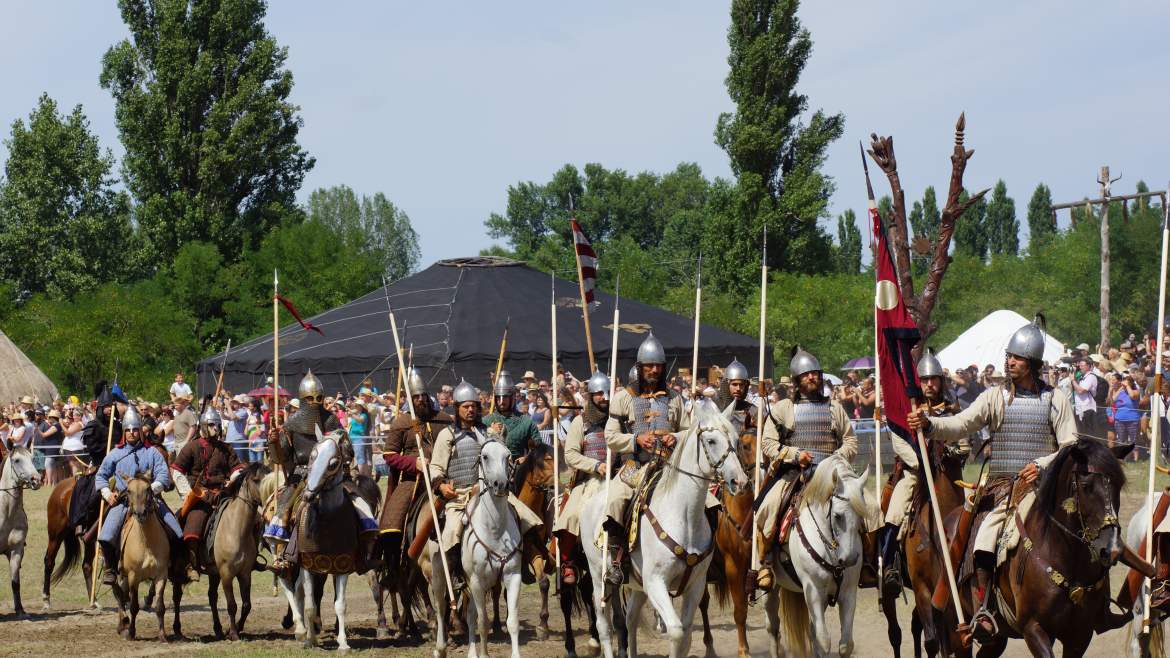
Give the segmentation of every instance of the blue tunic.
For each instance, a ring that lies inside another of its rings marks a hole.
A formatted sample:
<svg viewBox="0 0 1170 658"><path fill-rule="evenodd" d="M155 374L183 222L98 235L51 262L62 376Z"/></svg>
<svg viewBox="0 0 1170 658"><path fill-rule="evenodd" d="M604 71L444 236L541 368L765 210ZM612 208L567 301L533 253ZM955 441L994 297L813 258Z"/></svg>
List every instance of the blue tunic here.
<svg viewBox="0 0 1170 658"><path fill-rule="evenodd" d="M171 487L171 477L165 459L159 451L143 442L134 445L124 443L113 450L106 456L98 470L95 479L95 487L99 492L106 487L117 493L125 491L129 480L133 479L138 473L150 473L152 482L159 482L165 488ZM120 503L111 508L102 526L98 539L116 547L118 542L127 509L124 504ZM160 498L158 504L160 518L175 537L182 537L182 531L173 513Z"/></svg>

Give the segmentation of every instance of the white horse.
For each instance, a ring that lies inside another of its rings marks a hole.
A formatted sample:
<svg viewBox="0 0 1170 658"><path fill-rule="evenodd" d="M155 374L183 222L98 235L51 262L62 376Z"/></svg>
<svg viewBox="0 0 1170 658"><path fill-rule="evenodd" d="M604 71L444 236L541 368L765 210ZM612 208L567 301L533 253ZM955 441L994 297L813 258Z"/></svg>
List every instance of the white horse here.
<svg viewBox="0 0 1170 658"><path fill-rule="evenodd" d="M738 435L729 418L731 407L722 413L711 401L704 399L695 406L691 430L676 446L640 524L637 544L630 556L632 572L625 621L628 634L628 655L637 656L636 636L641 609L647 598L664 623L671 643L670 657L679 658L687 656L694 613L706 589L706 576L714 540L704 511L709 485L721 480L733 495L748 485L748 480L736 453ZM600 611L606 590L602 568L608 557L595 541L605 513L605 496L596 496L585 503L581 513L582 544L594 583L594 602ZM600 614L597 623L599 637L605 658L613 657L610 622L607 614ZM673 596L682 597L681 615L674 611ZM652 519L656 519L666 538L661 538L652 526Z"/></svg>
<svg viewBox="0 0 1170 658"><path fill-rule="evenodd" d="M1144 581L1132 606L1132 621L1126 632L1127 655L1133 658L1142 658L1146 656L1160 658L1165 655L1164 644L1166 625L1164 620L1157 623L1152 623L1150 637L1146 640L1149 646L1143 649L1142 642L1143 619L1145 606L1145 596L1149 588L1148 581ZM1126 534L1126 545L1134 547L1141 546L1146 539L1148 511L1148 505L1143 503L1142 507L1137 511L1128 524ZM1156 506L1160 496L1154 500Z"/></svg>
<svg viewBox="0 0 1170 658"><path fill-rule="evenodd" d="M305 648L315 648L321 620L314 588L324 588L325 576L314 572L302 565L294 583L283 577L278 580L289 604L297 637L303 636ZM310 467L302 497L303 504L311 503L324 493L340 486L347 465L341 458L338 442L342 432L335 431L325 436L316 428L318 442L310 457ZM346 589L348 574L333 574L334 608L337 620L337 635L338 649L344 651L349 649L346 631Z"/></svg>
<svg viewBox="0 0 1170 658"><path fill-rule="evenodd" d="M462 535L462 566L468 577L470 600L466 610L469 658L486 657L489 618L488 597L498 584L506 589L507 624L512 646L512 658L519 658L519 623L518 606L521 584L522 538L517 517L508 500L513 470L510 450L500 441L487 441L481 450L479 461L479 490L469 503L467 524Z"/></svg>
<svg viewBox="0 0 1170 658"><path fill-rule="evenodd" d="M766 600L767 631L773 640L769 647L772 658L783 654L778 624L782 615L786 647L799 656L814 655L820 657L829 655L830 634L826 618L827 607L839 605L841 633L838 652L841 657L850 656L853 650L852 631L862 559L862 535L865 519L872 513L865 497L864 482L839 455L831 455L819 464L802 492L799 513L782 552L774 557L772 567L778 577ZM793 579L781 562L786 556L799 581ZM810 621L813 633L810 639Z"/></svg>
<svg viewBox="0 0 1170 658"><path fill-rule="evenodd" d="M25 488L39 489L42 481L34 465L31 451L23 446L14 445L6 440L7 457L0 473L0 554L8 556L15 615L25 617L20 594L20 571L28 528L28 521L23 505L23 492Z"/></svg>

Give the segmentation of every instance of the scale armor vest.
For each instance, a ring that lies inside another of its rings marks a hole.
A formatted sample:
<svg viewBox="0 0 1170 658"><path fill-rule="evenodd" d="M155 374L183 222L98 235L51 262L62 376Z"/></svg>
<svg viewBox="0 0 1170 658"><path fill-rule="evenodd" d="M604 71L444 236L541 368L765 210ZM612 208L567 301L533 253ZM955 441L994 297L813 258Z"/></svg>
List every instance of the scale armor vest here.
<svg viewBox="0 0 1170 658"><path fill-rule="evenodd" d="M582 454L587 457L604 463L606 458L606 440L604 434L604 424L597 424L584 428L584 434L582 444Z"/></svg>
<svg viewBox="0 0 1170 658"><path fill-rule="evenodd" d="M670 421L670 395L665 395L653 397L634 396L632 400L629 422L630 432L637 435L658 430L670 432L676 431ZM652 455L638 446L635 452L639 462L647 462ZM651 414L656 414L651 418L647 418Z"/></svg>
<svg viewBox="0 0 1170 658"><path fill-rule="evenodd" d="M792 446L812 454L815 462L819 462L834 453L839 447L831 427L832 423L831 407L829 402L810 402L804 401L794 404L795 425L789 442Z"/></svg>
<svg viewBox="0 0 1170 658"><path fill-rule="evenodd" d="M758 408L754 405L746 401L737 400L730 421L737 431L737 436L741 436L752 431L755 427L755 418Z"/></svg>
<svg viewBox="0 0 1170 658"><path fill-rule="evenodd" d="M989 476L1003 475L1014 476L1031 461L1049 455L1058 448L1051 425L1050 418L1053 389L1044 390L1039 396L1020 396L1019 391L1008 405L1009 390L1001 389L1005 404L1003 421L999 428L991 433L992 449L989 470Z"/></svg>
<svg viewBox="0 0 1170 658"><path fill-rule="evenodd" d="M457 434L452 443L452 452L447 467L447 477L456 488L465 488L475 484L478 479L477 468L482 447L474 431L456 430Z"/></svg>
<svg viewBox="0 0 1170 658"><path fill-rule="evenodd" d="M315 427L320 425L322 434L327 434L332 431L340 429L340 424L336 416L331 413L323 413L320 405L306 404L289 418L283 428L289 436L295 464L299 466L307 466L310 461L311 452L317 443Z"/></svg>

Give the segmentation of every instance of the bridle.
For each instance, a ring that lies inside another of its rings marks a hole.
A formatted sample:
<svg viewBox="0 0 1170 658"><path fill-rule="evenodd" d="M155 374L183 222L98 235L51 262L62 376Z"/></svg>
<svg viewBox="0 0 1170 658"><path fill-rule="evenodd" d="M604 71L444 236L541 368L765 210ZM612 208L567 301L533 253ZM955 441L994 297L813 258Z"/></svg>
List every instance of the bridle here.
<svg viewBox="0 0 1170 658"><path fill-rule="evenodd" d="M1119 520L1113 508L1112 501L1108 501L1106 512L1098 526L1092 527L1086 523L1081 502L1082 477L1096 476L1104 479L1106 486L1111 488L1112 483L1108 474L1100 471L1090 469L1083 471L1073 470L1069 490L1070 495L1062 502L1062 508L1067 514L1074 515L1080 527L1080 531L1074 531L1058 520L1052 513L1048 511L1048 519L1058 528L1090 549L1093 542L1100 536L1101 532L1111 527L1120 528Z"/></svg>
<svg viewBox="0 0 1170 658"><path fill-rule="evenodd" d="M506 463L506 474L505 483L501 491L499 487L490 486L486 479L484 468L484 456L482 448L491 443L503 444L497 440L492 439L482 445L480 454L477 460L477 480L482 485L480 488L480 494L486 492L495 497L507 497L510 492L509 484L512 482L516 468L514 461L509 457Z"/></svg>
<svg viewBox="0 0 1170 658"><path fill-rule="evenodd" d="M832 519L834 499L849 504L848 498L835 493L827 500L829 513L828 534L822 529L810 507L808 501L804 501L804 505L810 512L809 516L823 546L830 550L833 561L818 553L808 540L804 532L800 514L797 515L796 526L797 533L803 547L817 565L830 574L834 582L834 591L829 595L828 604L833 607L836 603L836 599L840 592L845 570L855 564L856 557L848 563L839 555L840 545Z"/></svg>
<svg viewBox="0 0 1170 658"><path fill-rule="evenodd" d="M737 453L737 449L730 442L726 450L718 460L714 459L709 447L702 437L706 432L719 432L717 428L700 426L695 432L696 450L696 462L704 454L713 472L711 477L689 471L667 461L666 466L680 473L699 480L711 483L723 484L725 480L721 474L721 468L726 461L733 453Z"/></svg>
<svg viewBox="0 0 1170 658"><path fill-rule="evenodd" d="M31 477L18 473L13 462L12 470L17 483L12 487L0 487L0 492L7 492L14 496L11 492L32 488L35 480ZM2 461L0 461L0 474L4 468L9 468L9 464L15 458L10 454Z"/></svg>

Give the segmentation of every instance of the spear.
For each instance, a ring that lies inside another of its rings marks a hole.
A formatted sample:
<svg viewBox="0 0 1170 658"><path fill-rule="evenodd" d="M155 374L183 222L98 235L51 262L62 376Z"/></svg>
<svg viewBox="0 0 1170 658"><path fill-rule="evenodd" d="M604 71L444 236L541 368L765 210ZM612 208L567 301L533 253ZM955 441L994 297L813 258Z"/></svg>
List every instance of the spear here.
<svg viewBox="0 0 1170 658"><path fill-rule="evenodd" d="M498 381L506 351L507 339L510 322L510 317L508 315L501 340L495 371L492 380L492 394L489 412L490 415L495 413L496 401L495 388Z"/></svg>
<svg viewBox="0 0 1170 658"><path fill-rule="evenodd" d="M874 443L873 454L875 474L875 500L882 501L881 459L881 444L880 439L881 433L882 411L880 365L878 327L878 306L875 299L874 310L874 377L875 381L874 394L874 416L873 420L874 436ZM867 190L867 201L871 227L871 248L875 243L875 237L872 233L872 216L877 213L875 197L870 178L864 146L859 142ZM883 564L883 557L879 549L877 557L878 565L878 574L882 574ZM924 451L924 455L929 454Z"/></svg>
<svg viewBox="0 0 1170 658"><path fill-rule="evenodd" d="M699 349L702 285L701 280L702 254L700 253L698 259L698 263L696 279L695 305L694 320L692 365L691 378L691 392L692 418L697 400L697 389Z"/></svg>
<svg viewBox="0 0 1170 658"><path fill-rule="evenodd" d="M274 268L273 309L273 384L272 391L273 395L272 422L272 427L278 429L280 425L279 380L279 315L278 272Z"/></svg>
<svg viewBox="0 0 1170 658"><path fill-rule="evenodd" d="M612 325L612 337L610 359L610 384L609 398L611 403L616 393L618 350L619 326L620 274L616 281L614 303L614 309ZM606 450L605 481L604 493L605 499L605 510L609 507L612 458L612 451L607 441ZM609 539L608 530L603 530L603 550L608 551ZM603 562L603 582L610 565L610 560L606 558ZM602 597L600 607L604 610L606 597Z"/></svg>
<svg viewBox="0 0 1170 658"><path fill-rule="evenodd" d="M1146 541L1145 560L1149 563L1153 563L1153 540L1154 484L1158 449L1161 444L1161 429L1162 419L1165 413L1165 402L1161 395L1163 376L1163 361L1162 354L1165 336L1165 303L1167 276L1168 245L1170 240L1170 191L1163 202L1164 218L1162 232L1161 259L1158 304L1158 318L1157 341L1155 349L1155 363L1154 394L1151 399L1151 425L1149 451L1149 473L1146 508L1148 517L1146 523ZM1146 578L1143 588L1143 597L1144 603L1142 625L1142 634L1148 638L1150 631L1151 580Z"/></svg>
<svg viewBox="0 0 1170 658"><path fill-rule="evenodd" d="M757 410L755 449L755 464L753 500L758 500L760 493L762 477L761 465L763 461L762 446L762 437L765 415L768 404L765 388L765 335L767 268L766 260L767 226L765 222L763 229L761 265L760 305L759 312L760 317L759 326L758 376L759 404ZM751 561L752 570L758 572L761 567L759 549L759 526L753 522L753 535Z"/></svg>
<svg viewBox="0 0 1170 658"><path fill-rule="evenodd" d="M229 337L221 364L221 367L219 375L217 379L217 384L215 393L213 399L217 400L222 392L222 383L226 367L226 363L231 347L231 340Z"/></svg>
<svg viewBox="0 0 1170 658"><path fill-rule="evenodd" d="M551 372L552 405L550 410L553 420L553 480L554 492L553 505L554 527L558 524L561 505L560 496L559 447L560 410L559 399L559 388L557 380L557 324L555 296L555 274L550 272L551 353ZM556 570L559 574L561 565L559 545L555 557Z"/></svg>
<svg viewBox="0 0 1170 658"><path fill-rule="evenodd" d="M98 572L98 560L102 555L102 551L95 551L91 567L91 582L89 602L90 606L94 606L96 601ZM108 423L106 452L107 456L112 449L113 425L117 408L111 392L110 413L110 418ZM100 535L105 515L107 504L103 496L99 506L99 512L97 532ZM114 384L117 385L118 369L118 361L116 360L115 369Z"/></svg>

